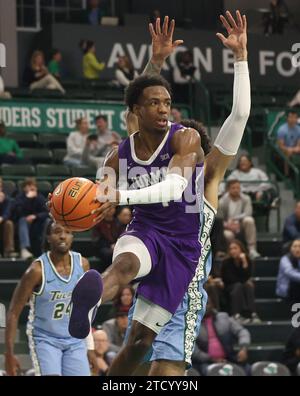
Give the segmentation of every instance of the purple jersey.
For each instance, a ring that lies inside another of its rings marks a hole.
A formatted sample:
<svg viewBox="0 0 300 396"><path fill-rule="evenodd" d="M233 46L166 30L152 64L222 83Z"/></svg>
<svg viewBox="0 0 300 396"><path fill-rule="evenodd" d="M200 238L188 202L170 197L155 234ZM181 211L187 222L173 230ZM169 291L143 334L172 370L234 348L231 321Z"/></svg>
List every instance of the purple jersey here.
<svg viewBox="0 0 300 396"><path fill-rule="evenodd" d="M132 229L137 226L141 226L145 228L153 228L157 231L170 236L175 237L194 238L198 239L200 228L200 212L202 211L204 178L203 175L203 164L198 164L181 199L177 201L172 201L167 204L146 204L134 205L133 219L128 228L128 230ZM166 174L169 163L174 153L171 146L171 140L175 132L184 128L181 124L170 123L170 128L160 145L147 162L137 158L134 147L134 135L132 135L119 145L120 173L120 189L124 189L124 181L127 185L126 189L141 189L160 182L165 179Z"/></svg>

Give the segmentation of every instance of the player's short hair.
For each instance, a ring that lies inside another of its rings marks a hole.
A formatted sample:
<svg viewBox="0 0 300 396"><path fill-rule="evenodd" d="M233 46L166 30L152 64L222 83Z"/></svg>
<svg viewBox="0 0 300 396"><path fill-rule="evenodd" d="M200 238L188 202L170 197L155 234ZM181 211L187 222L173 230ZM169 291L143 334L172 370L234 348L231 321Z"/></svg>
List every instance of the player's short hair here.
<svg viewBox="0 0 300 396"><path fill-rule="evenodd" d="M169 93L171 97L171 93L172 94L170 85L167 80L166 80L161 76L155 76L143 75L136 78L130 83L125 91L125 104L129 107L130 111L133 111L133 106L138 103L139 99L142 94L144 89L154 86L161 86L165 88Z"/></svg>
<svg viewBox="0 0 300 396"><path fill-rule="evenodd" d="M179 123L185 127L195 129L199 134L201 138L201 146L203 150L205 155L206 155L210 152L211 148L211 140L205 129L203 124L200 122L193 119L184 119Z"/></svg>

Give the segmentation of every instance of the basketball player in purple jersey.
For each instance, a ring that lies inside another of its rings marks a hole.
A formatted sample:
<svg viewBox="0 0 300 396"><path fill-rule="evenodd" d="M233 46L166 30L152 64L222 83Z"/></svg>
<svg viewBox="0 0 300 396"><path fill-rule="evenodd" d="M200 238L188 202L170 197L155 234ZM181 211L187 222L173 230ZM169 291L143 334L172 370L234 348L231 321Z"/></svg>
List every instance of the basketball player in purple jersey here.
<svg viewBox="0 0 300 396"><path fill-rule="evenodd" d="M138 297L134 314L132 327L127 345L122 351L112 367L111 373L127 375L132 373L160 329L171 317L178 304L178 297L182 292L178 285L182 286L189 276L183 268L188 263L195 271L195 257L188 253L200 252L195 240L198 242L199 227L196 236L195 225L200 226L200 218L198 212L198 223L194 214L185 221L177 217L175 211L170 211L171 217L165 217L160 204L156 211L147 213L144 206L137 205L134 221L116 246L114 264L104 276L104 288L103 301L111 298L122 282L126 283L132 279L147 275L141 282L138 289ZM124 158L124 149L131 153L125 154L131 161L144 166L150 165L151 160L156 167L160 162L155 162L159 153L162 162L172 155L176 165L180 165L178 156L183 160L192 153L196 154L195 139L195 132L173 124L162 141L159 141L151 151L150 139L145 139L143 143L147 143L145 152L141 143L144 128L146 137L149 130L149 121L154 121L151 110L147 110L147 105L160 108L156 113L157 125L162 127L166 120L163 116L170 112L160 110L164 101L168 108L168 96L162 90L158 91L159 81L154 79L139 79L144 85L140 91L131 93L131 99L135 94L134 101L127 100L129 107L138 116L140 131L122 145L118 153L120 158ZM101 284L95 273L90 272L88 276L84 276L76 288L73 297L74 306L70 323L70 333L82 337L89 329L89 320L80 322L80 315L87 315L96 303L101 290ZM181 195L183 188L187 186L187 181L181 180L184 185L179 188L175 181L182 175L171 171L169 163L169 171L164 181L140 190L130 191L118 191L117 202L124 203L142 204L160 202L170 202ZM103 204L100 213L109 208L114 202ZM194 183L194 173L189 183L197 197ZM106 165L113 165L114 153L108 160ZM145 85L145 81L157 83L152 90L153 85ZM177 245L176 234L180 237L181 246ZM164 34L168 35L170 30L166 31L166 23L163 27ZM168 265L171 260L174 265L171 272ZM149 173L154 179L159 180L158 175ZM156 225L154 220L156 212L159 217ZM186 208L180 215L188 216ZM157 225L160 236L156 241ZM196 160L193 164L192 170L197 167ZM139 218L139 214L143 214L145 221ZM144 233L147 225L151 231ZM184 244L188 241L192 248ZM139 183L146 182L144 177ZM193 147L192 151L187 151L189 147ZM191 139L185 139L188 134ZM183 198L183 204L188 206ZM182 136L181 142L178 136ZM203 179L199 175L198 180Z"/></svg>
<svg viewBox="0 0 300 396"><path fill-rule="evenodd" d="M151 351L147 355L147 361L152 361L149 374L155 376L161 376L184 375L185 369L191 365L191 357L197 335L198 335L202 318L205 312L207 296L203 286L207 279L211 266L211 251L210 234L216 214L218 203L218 187L231 161L238 149L250 111L250 84L247 63L247 43L246 20L245 15L242 19L239 12L236 13L237 22L236 23L230 13L226 12L227 20L221 15L221 19L228 33L227 39L222 35L218 34L224 45L232 50L235 58L233 107L231 113L223 125L213 147L210 152L209 143L202 128L192 121L183 121L182 124L197 129L201 136L202 146L206 156L204 162L204 193L203 218L199 238L202 247L201 256L194 276L182 301L171 319L154 340ZM144 72L151 75L159 74L164 61L173 51L172 42L159 29L159 20L155 29L150 24L150 31L152 38L153 55ZM137 119L131 112L127 117L127 128L129 135L138 129ZM148 366L144 365L136 374L140 375L148 373ZM129 314L129 331L135 306L133 305Z"/></svg>

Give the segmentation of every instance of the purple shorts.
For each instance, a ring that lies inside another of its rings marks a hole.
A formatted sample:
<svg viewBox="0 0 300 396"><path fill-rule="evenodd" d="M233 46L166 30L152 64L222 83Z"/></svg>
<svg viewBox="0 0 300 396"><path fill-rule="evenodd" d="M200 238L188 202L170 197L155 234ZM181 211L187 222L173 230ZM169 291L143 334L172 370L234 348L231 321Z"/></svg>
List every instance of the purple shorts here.
<svg viewBox="0 0 300 396"><path fill-rule="evenodd" d="M201 253L201 245L197 237L189 239L178 238L164 234L154 229L135 224L130 227L122 236L127 235L134 236L140 239L145 245L148 250L151 257L152 265L150 273L141 279L137 290L137 294L142 296L153 303L162 307L171 313L174 314L182 300L194 275Z"/></svg>

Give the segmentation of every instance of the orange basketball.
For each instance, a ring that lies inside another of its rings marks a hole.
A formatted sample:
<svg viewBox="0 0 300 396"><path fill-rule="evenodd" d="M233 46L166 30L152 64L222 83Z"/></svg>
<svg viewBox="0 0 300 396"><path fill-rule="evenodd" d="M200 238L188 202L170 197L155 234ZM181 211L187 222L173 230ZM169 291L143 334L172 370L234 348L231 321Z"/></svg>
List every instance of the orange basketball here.
<svg viewBox="0 0 300 396"><path fill-rule="evenodd" d="M52 195L51 200L50 211L56 222L66 227L71 231L83 231L88 230L96 224L93 221L96 216L91 214L92 210L99 208L100 203L95 201L97 185L91 181L85 178L74 177L63 181L56 187Z"/></svg>

